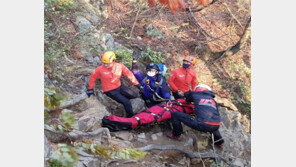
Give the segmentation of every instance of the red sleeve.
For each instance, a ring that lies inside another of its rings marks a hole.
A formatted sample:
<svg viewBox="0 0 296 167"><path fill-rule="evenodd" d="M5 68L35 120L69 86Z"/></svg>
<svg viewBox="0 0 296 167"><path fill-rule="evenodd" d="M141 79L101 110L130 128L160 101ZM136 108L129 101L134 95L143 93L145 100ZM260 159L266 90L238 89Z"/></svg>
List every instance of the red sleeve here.
<svg viewBox="0 0 296 167"><path fill-rule="evenodd" d="M128 77L128 78L133 84L134 85L138 85L139 83L132 72L128 69L125 65L121 64L122 66L122 74Z"/></svg>
<svg viewBox="0 0 296 167"><path fill-rule="evenodd" d="M91 75L89 79L89 85L88 89L93 89L96 79L98 78L100 73L99 72L99 67L95 69L95 70Z"/></svg>
<svg viewBox="0 0 296 167"><path fill-rule="evenodd" d="M197 72L193 71L193 75L191 83L191 87L193 91L194 89L197 85L197 80L196 73Z"/></svg>
<svg viewBox="0 0 296 167"><path fill-rule="evenodd" d="M169 80L168 80L170 88L171 86L172 92L176 92L178 89L174 83L175 78L176 76L175 71L172 71L169 76Z"/></svg>

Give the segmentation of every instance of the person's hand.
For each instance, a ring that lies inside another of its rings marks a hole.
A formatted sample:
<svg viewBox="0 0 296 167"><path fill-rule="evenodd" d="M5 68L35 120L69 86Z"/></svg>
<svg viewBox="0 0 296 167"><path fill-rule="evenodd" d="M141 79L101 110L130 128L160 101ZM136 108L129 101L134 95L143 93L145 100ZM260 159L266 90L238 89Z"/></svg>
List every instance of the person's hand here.
<svg viewBox="0 0 296 167"><path fill-rule="evenodd" d="M89 97L92 95L94 95L94 90L92 89L88 89L86 92L86 93L88 96Z"/></svg>
<svg viewBox="0 0 296 167"><path fill-rule="evenodd" d="M177 93L178 95L183 97L184 96L184 92L180 91L182 90L177 90Z"/></svg>

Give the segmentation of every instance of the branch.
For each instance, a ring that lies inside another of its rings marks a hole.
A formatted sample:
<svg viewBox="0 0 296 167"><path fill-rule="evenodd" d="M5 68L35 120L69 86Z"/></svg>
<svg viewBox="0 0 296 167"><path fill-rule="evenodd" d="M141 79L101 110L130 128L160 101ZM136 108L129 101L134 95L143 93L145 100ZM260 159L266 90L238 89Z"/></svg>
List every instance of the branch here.
<svg viewBox="0 0 296 167"><path fill-rule="evenodd" d="M208 33L206 32L208 31L206 31L200 26L193 13L192 12L191 8L190 7L188 8L192 18L193 18L193 20L196 26L200 29L201 29L205 36L207 36L213 39L218 39L214 37Z"/></svg>
<svg viewBox="0 0 296 167"><path fill-rule="evenodd" d="M60 106L61 110L63 108L66 108L74 105L83 100L87 98L87 94L85 93L83 93L79 95L72 99L68 101L62 102L62 104Z"/></svg>
<svg viewBox="0 0 296 167"><path fill-rule="evenodd" d="M75 152L79 155L85 157L99 158L99 156L95 155L89 154L81 150L77 149L75 149Z"/></svg>
<svg viewBox="0 0 296 167"><path fill-rule="evenodd" d="M246 26L245 25L245 29L240 39L235 45L230 47L226 50L221 53L219 57L214 60L213 63L220 60L221 59L226 56L231 56L235 54L243 47L245 43L248 39L250 35L251 29L250 30L251 16L248 20L248 22Z"/></svg>
<svg viewBox="0 0 296 167"><path fill-rule="evenodd" d="M231 11L229 8L226 3L222 3L227 9L231 15L241 27L242 28L243 28L242 24L240 22Z"/></svg>
<svg viewBox="0 0 296 167"><path fill-rule="evenodd" d="M44 125L44 130L48 131L49 132L54 135L61 135L70 139L75 140L79 138L80 137L94 137L98 135L104 131L108 138L108 140L112 138L111 137L110 132L108 128L100 128L92 132L87 132L77 131L77 130L69 132L70 133L65 133L57 131L53 128L47 125Z"/></svg>
<svg viewBox="0 0 296 167"><path fill-rule="evenodd" d="M142 151L148 151L156 149L157 150L175 150L179 151L183 153L190 158L199 158L197 157L204 158L215 158L215 155L211 153L200 153L200 156L197 154L196 153L185 150L184 149L174 145L160 145L162 146L156 145L147 145L149 146L145 146L140 148L137 148ZM218 157L216 154L216 158L219 158L221 157Z"/></svg>
<svg viewBox="0 0 296 167"><path fill-rule="evenodd" d="M213 144L215 144L214 137L213 133L211 134L212 142L213 153L215 156L215 161L217 165L218 163L218 159L216 157L215 145Z"/></svg>
<svg viewBox="0 0 296 167"><path fill-rule="evenodd" d="M140 7L139 7L136 15L135 20L130 33L130 37L132 37L132 34L137 21L139 13L140 13Z"/></svg>

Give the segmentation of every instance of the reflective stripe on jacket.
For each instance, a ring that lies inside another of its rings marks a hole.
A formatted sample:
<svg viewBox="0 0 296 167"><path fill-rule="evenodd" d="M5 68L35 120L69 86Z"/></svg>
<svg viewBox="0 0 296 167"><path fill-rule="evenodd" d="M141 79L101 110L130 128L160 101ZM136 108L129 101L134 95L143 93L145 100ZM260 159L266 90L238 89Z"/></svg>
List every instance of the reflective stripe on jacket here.
<svg viewBox="0 0 296 167"><path fill-rule="evenodd" d="M169 82L169 86L171 87L172 91L173 92L177 92L175 91L180 90L185 93L186 92L190 90L190 85L191 83L191 87L192 91L196 86L197 85L196 76L196 72L193 70L189 68L190 69L186 69L182 67L181 67L172 71L171 71L168 82Z"/></svg>
<svg viewBox="0 0 296 167"><path fill-rule="evenodd" d="M128 77L128 78L133 84L134 85L138 85L139 83L131 71L125 66L121 63L116 63L114 62L112 67L111 68L107 68L103 65L100 66L96 68L94 72L91 75L89 79L89 89L93 89L95 82L95 81L99 76L102 84L103 92L107 92L108 91L113 90L121 86L120 77L121 79L122 74Z"/></svg>

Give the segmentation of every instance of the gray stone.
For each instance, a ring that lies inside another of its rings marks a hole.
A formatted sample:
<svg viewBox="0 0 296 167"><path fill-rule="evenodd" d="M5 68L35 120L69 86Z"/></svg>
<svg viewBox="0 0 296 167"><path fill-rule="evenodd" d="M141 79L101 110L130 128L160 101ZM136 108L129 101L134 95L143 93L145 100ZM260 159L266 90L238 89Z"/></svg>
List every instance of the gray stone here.
<svg viewBox="0 0 296 167"><path fill-rule="evenodd" d="M48 140L46 136L44 136L44 158L47 158L52 156L55 149L53 144L51 144Z"/></svg>
<svg viewBox="0 0 296 167"><path fill-rule="evenodd" d="M105 35L104 33L105 40L105 44L107 48L107 50L114 50L114 45L115 47L114 42L114 40L112 35L108 33L106 33Z"/></svg>
<svg viewBox="0 0 296 167"><path fill-rule="evenodd" d="M53 86L53 84L46 74L44 76L44 85L49 86Z"/></svg>
<svg viewBox="0 0 296 167"><path fill-rule="evenodd" d="M152 134L151 137L153 141L156 141L157 139L157 135L156 134Z"/></svg>
<svg viewBox="0 0 296 167"><path fill-rule="evenodd" d="M78 129L81 131L85 131L87 128L87 123L83 121L78 121Z"/></svg>
<svg viewBox="0 0 296 167"><path fill-rule="evenodd" d="M109 141L110 143L110 144L125 148L133 146L132 145L132 143L128 141L117 139L113 139Z"/></svg>
<svg viewBox="0 0 296 167"><path fill-rule="evenodd" d="M100 120L98 118L94 117L92 117L87 123L87 127L86 131L94 131L101 127L100 122L99 124Z"/></svg>
<svg viewBox="0 0 296 167"><path fill-rule="evenodd" d="M136 137L144 139L146 138L145 133L141 133Z"/></svg>
<svg viewBox="0 0 296 167"><path fill-rule="evenodd" d="M121 132L117 132L116 131L115 136L120 138L124 140L129 140L129 138L131 135L129 132L125 131Z"/></svg>
<svg viewBox="0 0 296 167"><path fill-rule="evenodd" d="M81 16L77 16L75 24L78 26L79 30L79 32L86 32L90 30L91 30L92 26L93 27L91 23L85 18Z"/></svg>
<svg viewBox="0 0 296 167"><path fill-rule="evenodd" d="M159 132L155 134L160 137L161 136L163 136L163 132Z"/></svg>
<svg viewBox="0 0 296 167"><path fill-rule="evenodd" d="M79 159L79 161L73 166L78 167L96 167L100 166L100 161L98 159L89 157L84 157L80 156Z"/></svg>
<svg viewBox="0 0 296 167"><path fill-rule="evenodd" d="M191 138L187 139L189 140L183 145L191 148L193 148L193 139Z"/></svg>
<svg viewBox="0 0 296 167"><path fill-rule="evenodd" d="M187 161L186 157L183 157L178 163L182 165L185 165L186 163L186 159Z"/></svg>
<svg viewBox="0 0 296 167"><path fill-rule="evenodd" d="M134 98L136 99L132 99L131 101L133 109L134 112L137 113L141 112L145 110L145 103L143 99L139 98Z"/></svg>
<svg viewBox="0 0 296 167"><path fill-rule="evenodd" d="M245 165L244 164L244 160L240 159L241 158L236 158L232 163L233 166L238 167L244 167Z"/></svg>
<svg viewBox="0 0 296 167"><path fill-rule="evenodd" d="M93 62L92 63L94 62L94 58L91 56L84 56L85 60L89 62ZM88 54L90 53L87 53L84 55ZM84 51L84 53L85 53L85 52Z"/></svg>
<svg viewBox="0 0 296 167"><path fill-rule="evenodd" d="M131 134L128 139L128 141L134 140L133 139L133 135Z"/></svg>
<svg viewBox="0 0 296 167"><path fill-rule="evenodd" d="M92 115L86 115L84 116L80 118L79 117L78 124L78 129L81 131L93 131L101 127L99 118L96 117Z"/></svg>
<svg viewBox="0 0 296 167"><path fill-rule="evenodd" d="M249 121L247 120L243 117L241 117L241 114L237 111L235 111L229 110L223 107L219 107L219 109L221 117L221 123L222 123L219 129L220 132L225 141L223 145L223 149L224 153L225 156L230 155L249 161L251 160L251 137L250 133L246 133L250 130L248 129L249 125Z"/></svg>
<svg viewBox="0 0 296 167"><path fill-rule="evenodd" d="M140 138L138 138L137 141L143 143L147 143L148 141L144 139Z"/></svg>
<svg viewBox="0 0 296 167"><path fill-rule="evenodd" d="M93 60L94 65L98 66L102 64L102 63L99 57L96 56Z"/></svg>

